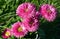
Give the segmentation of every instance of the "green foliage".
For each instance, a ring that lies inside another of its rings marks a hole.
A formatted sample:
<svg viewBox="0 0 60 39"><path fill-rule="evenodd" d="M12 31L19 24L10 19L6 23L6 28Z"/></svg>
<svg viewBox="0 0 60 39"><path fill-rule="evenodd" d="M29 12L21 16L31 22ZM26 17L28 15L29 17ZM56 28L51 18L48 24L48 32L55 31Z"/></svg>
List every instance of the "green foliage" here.
<svg viewBox="0 0 60 39"><path fill-rule="evenodd" d="M40 38L43 39L60 39L60 34L59 36L60 27L59 29L60 23L60 0L0 0L0 39L3 39L1 36L2 31L7 27L9 27L10 28L12 24L18 21L21 21L21 18L16 15L16 10L19 4L21 4L25 2L29 2L35 4L37 8L37 11L41 5L44 4L51 4L55 6L57 11L57 17L55 21L54 22L50 22L50 23L45 21L41 18L42 19L41 22L43 23L40 23L40 26L37 32L38 32ZM28 39L27 37L29 37L29 39L30 39L34 39L36 35L36 33L32 33L31 35L29 34L24 38L20 38L23 39ZM8 39L17 39L13 36L10 38Z"/></svg>

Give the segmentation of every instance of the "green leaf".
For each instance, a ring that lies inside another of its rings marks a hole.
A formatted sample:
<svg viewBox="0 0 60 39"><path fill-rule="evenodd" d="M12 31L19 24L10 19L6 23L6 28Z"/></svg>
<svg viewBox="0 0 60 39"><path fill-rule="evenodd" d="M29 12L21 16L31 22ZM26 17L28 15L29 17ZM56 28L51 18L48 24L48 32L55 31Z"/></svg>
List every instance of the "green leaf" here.
<svg viewBox="0 0 60 39"><path fill-rule="evenodd" d="M2 38L0 37L0 39L4 39Z"/></svg>
<svg viewBox="0 0 60 39"><path fill-rule="evenodd" d="M0 9L0 13L1 15L3 11Z"/></svg>

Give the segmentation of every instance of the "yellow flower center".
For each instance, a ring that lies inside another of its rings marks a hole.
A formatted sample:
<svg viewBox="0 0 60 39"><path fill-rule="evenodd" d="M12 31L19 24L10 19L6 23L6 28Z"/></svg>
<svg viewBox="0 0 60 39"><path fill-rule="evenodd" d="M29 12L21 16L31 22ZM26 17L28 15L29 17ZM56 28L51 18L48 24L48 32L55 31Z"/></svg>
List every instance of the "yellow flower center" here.
<svg viewBox="0 0 60 39"><path fill-rule="evenodd" d="M5 36L10 36L10 32L8 30L5 34Z"/></svg>
<svg viewBox="0 0 60 39"><path fill-rule="evenodd" d="M23 30L20 26L18 29L18 32L21 32Z"/></svg>

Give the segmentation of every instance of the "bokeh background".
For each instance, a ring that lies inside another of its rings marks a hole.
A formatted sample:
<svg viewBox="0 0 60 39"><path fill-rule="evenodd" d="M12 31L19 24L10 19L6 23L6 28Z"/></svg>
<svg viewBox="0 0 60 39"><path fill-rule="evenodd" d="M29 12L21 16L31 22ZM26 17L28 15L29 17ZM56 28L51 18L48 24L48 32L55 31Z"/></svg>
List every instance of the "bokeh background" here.
<svg viewBox="0 0 60 39"><path fill-rule="evenodd" d="M10 28L12 24L18 21L21 21L20 16L19 18L16 14L16 10L18 6L19 5L25 2L29 2L35 4L36 6L36 10L39 10L39 7L43 4L51 4L55 6L53 7L55 7L57 12L57 16L55 20L53 22L49 22L45 21L42 17L40 21L40 26L37 32L38 32L38 34L40 38L41 39L60 39L60 0L0 0L0 39L3 39L1 35L1 34L6 27ZM27 38L31 39L35 39L36 35L34 31L33 33L28 33L28 35L21 39L29 39ZM18 39L13 36L7 39Z"/></svg>

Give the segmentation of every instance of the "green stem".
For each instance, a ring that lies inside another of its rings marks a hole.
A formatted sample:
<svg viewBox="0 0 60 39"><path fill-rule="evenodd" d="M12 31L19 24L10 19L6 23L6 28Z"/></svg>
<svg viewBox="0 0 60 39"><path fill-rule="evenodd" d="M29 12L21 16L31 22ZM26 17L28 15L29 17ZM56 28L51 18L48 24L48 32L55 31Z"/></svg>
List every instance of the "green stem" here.
<svg viewBox="0 0 60 39"><path fill-rule="evenodd" d="M20 36L18 39L22 39Z"/></svg>

